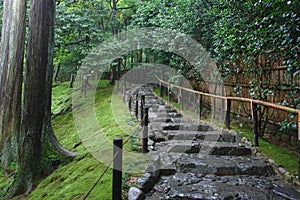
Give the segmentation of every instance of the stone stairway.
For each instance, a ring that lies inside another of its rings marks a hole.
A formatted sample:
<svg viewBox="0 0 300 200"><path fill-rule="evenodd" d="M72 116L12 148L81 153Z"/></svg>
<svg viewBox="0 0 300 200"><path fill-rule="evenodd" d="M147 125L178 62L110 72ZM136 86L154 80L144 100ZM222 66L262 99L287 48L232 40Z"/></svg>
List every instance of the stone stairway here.
<svg viewBox="0 0 300 200"><path fill-rule="evenodd" d="M134 91L127 91L127 95L145 94L145 106L149 108L149 145L151 159L145 172L137 181L137 186L130 188L128 196L130 200L134 200L183 199L187 200L200 199L288 199L300 199L300 194L287 183L279 178L270 163L263 159L259 159L252 155L252 148L243 144L238 134L224 130L218 130L206 124L200 124L190 119L183 116L170 106L164 105L163 101L156 97L152 91L152 87L146 85ZM135 108L134 101L132 101L133 108Z"/></svg>

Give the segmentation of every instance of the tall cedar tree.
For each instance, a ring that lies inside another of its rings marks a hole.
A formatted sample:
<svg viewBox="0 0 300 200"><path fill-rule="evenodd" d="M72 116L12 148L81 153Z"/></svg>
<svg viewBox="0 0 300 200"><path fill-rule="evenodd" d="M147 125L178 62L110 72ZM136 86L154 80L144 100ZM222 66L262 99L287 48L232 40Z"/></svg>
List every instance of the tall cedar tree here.
<svg viewBox="0 0 300 200"><path fill-rule="evenodd" d="M11 126L15 124L14 128L16 145L11 145L12 149L19 149L15 157L20 167L13 186L11 187L9 197L25 193L28 194L34 188L34 184L46 174L50 173L56 165L68 158L73 158L75 154L64 149L57 141L53 133L51 125L51 92L53 68L54 24L55 4L55 0L31 0L29 24L29 32L27 50L26 67L24 81L24 96L21 113L21 100L22 69L24 49L24 22L26 6L25 1L13 1L7 0L5 3L3 34L1 46L5 51L1 51L1 84L1 98L9 102L19 101L11 105L15 105L13 116L6 121L6 116L9 112L2 111L8 109L6 104L1 104L1 142L11 138L12 134L3 124L4 122ZM19 65L8 65L9 61L12 62L17 59ZM12 95L16 92L16 96L8 97L12 89ZM11 44L15 45L11 50ZM57 159L51 160L52 156ZM18 121L11 121L16 118ZM20 124L20 115L21 117L21 126ZM10 58L15 55L14 59ZM18 53L13 52L18 50Z"/></svg>
<svg viewBox="0 0 300 200"><path fill-rule="evenodd" d="M21 112L21 103L22 79L24 56L25 24L26 6L26 1L22 0L4 0L4 4L2 34L0 48L0 122L0 149L2 165L3 167L7 167L9 163L15 159L17 154L17 143L20 126Z"/></svg>

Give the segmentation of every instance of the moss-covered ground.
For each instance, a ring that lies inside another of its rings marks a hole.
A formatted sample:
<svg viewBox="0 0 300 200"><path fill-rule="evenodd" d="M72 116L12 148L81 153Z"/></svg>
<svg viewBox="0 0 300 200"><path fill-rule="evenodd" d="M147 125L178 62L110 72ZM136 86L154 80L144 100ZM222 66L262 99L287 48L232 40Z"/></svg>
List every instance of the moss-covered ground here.
<svg viewBox="0 0 300 200"><path fill-rule="evenodd" d="M72 112L68 112L62 115L59 115L52 120L54 131L57 138L63 147L79 154L74 160L65 165L61 165L49 176L39 182L33 191L26 199L32 200L43 199L51 200L64 199L82 199L106 167L107 163L104 164L92 156L84 145L82 144L75 148L73 148L80 140L74 121ZM120 124L115 121L113 115L111 102L113 89L106 80L101 80L98 85L95 100L95 107L97 119L99 123L107 136L108 140L112 141L114 137L128 138L128 132L134 132L137 128L137 122L128 110L126 106L122 101L121 96L116 95L114 98L120 99L120 103L115 105L120 113L119 119L124 120L125 123ZM59 83L53 87L53 98L52 113L56 114L69 107L72 101L71 96L72 92L67 83ZM92 199L107 200L112 199L112 171L110 168L91 193L88 199ZM8 169L0 170L0 195L5 193L12 180L14 168L16 167L12 166ZM132 146L130 142L123 147L131 152ZM123 175L128 177L128 174ZM19 197L14 199L21 199Z"/></svg>

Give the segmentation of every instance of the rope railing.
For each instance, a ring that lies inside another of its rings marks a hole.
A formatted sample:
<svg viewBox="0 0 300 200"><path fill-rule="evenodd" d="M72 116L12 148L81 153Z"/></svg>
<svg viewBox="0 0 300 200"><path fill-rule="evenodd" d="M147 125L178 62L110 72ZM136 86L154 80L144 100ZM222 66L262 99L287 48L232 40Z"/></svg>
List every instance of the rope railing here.
<svg viewBox="0 0 300 200"><path fill-rule="evenodd" d="M188 88L182 87L166 81L161 80L160 78L156 76L156 77L160 82L166 84L164 85L170 86L187 91L195 94L199 94L205 96L221 99L226 100L231 100L242 101L246 102L259 104L274 108L286 111L292 113L299 114L300 112L300 110L298 109L288 107L279 105L277 104L267 102L259 100L251 99L252 98L236 97L224 96L212 94L207 93L193 90Z"/></svg>
<svg viewBox="0 0 300 200"><path fill-rule="evenodd" d="M118 154L120 152L118 152L115 154L114 155L112 159L109 163L109 164L103 171L99 177L96 181L92 186L84 197L83 200L86 200L91 193L94 189L96 186L107 172L114 160Z"/></svg>
<svg viewBox="0 0 300 200"><path fill-rule="evenodd" d="M182 93L181 89L182 90L196 94L198 94L199 100L199 121L201 117L202 97L203 96L205 96L220 99L227 101L226 112L225 123L227 128L230 129L230 116L231 102L232 100L237 101L247 102L250 103L251 107L251 113L253 121L254 146L258 146L259 145L258 140L258 122L257 105L261 105L285 111L291 113L297 114L298 116L298 177L300 180L300 110L298 109L288 107L272 103L254 99L241 97L224 96L212 94L207 93L193 90L188 88L182 87L172 83L165 81L161 79L157 76L155 76L158 81L159 81L160 85L160 96L162 96L162 84L164 84L168 89L168 93L169 91L170 86L171 86L180 90L180 94ZM168 94L168 98L169 100L169 96Z"/></svg>
<svg viewBox="0 0 300 200"><path fill-rule="evenodd" d="M212 94L207 93L193 90L188 88L183 87L170 83L166 81L161 80L160 78L156 76L157 79L162 83L170 87L171 86L180 89L197 94L209 97L211 97L226 100L231 100L242 101L247 102L251 104L258 104L277 109L283 110L290 113L298 114L298 140L300 140L300 110L298 109L288 107L276 104L263 101L249 98L239 97L224 96Z"/></svg>

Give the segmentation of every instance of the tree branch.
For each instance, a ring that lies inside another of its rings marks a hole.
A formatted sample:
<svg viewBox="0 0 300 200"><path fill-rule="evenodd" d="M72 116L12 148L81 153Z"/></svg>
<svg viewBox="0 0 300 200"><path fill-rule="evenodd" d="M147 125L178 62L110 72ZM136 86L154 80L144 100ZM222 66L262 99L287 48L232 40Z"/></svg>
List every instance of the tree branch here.
<svg viewBox="0 0 300 200"><path fill-rule="evenodd" d="M117 10L121 10L130 9L136 6L137 5L133 5L131 6L119 8L117 8Z"/></svg>
<svg viewBox="0 0 300 200"><path fill-rule="evenodd" d="M86 41L85 39L82 40L74 42L67 43L63 45L59 45L61 44L58 45L55 45L55 47L69 46L74 45L80 44Z"/></svg>

